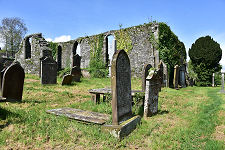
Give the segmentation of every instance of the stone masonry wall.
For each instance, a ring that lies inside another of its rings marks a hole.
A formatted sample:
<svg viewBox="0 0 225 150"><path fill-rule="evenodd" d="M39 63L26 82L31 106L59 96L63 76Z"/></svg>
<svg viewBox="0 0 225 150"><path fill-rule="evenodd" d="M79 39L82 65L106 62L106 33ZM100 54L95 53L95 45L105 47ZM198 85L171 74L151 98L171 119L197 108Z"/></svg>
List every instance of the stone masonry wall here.
<svg viewBox="0 0 225 150"><path fill-rule="evenodd" d="M158 23L149 23L151 24L146 24L132 27L118 30L113 30L103 33L101 33L104 37L102 54L105 62L107 65L107 60L113 58L108 58L107 51L107 42L108 36L113 35L118 42L118 34L121 30L127 33L129 37L128 37L131 41L132 48L127 52L130 60L131 66L131 72L132 76L137 77L141 77L141 75L144 64L150 63L152 66L156 67L159 63L159 52L155 49L150 41L151 34L156 40L158 37ZM20 62L26 73L39 74L40 68L40 59L42 56L42 51L43 47L48 46L47 41L43 38L41 33L33 34L26 37L24 39L22 42L22 47L20 51L16 55L16 61ZM90 39L91 39L99 35L92 35L94 36L89 36L77 38L77 39L66 42L60 42L56 44L61 47L62 53L57 55L61 55L61 57L55 57L57 58L61 58L61 68L71 67L73 56L76 52L76 48L78 43L80 46L81 64L81 68L88 68L90 60L91 46ZM28 41L32 41L30 43L30 53L29 50L29 45ZM31 56L28 54L31 53ZM117 47L118 50L118 44Z"/></svg>
<svg viewBox="0 0 225 150"><path fill-rule="evenodd" d="M157 40L158 36L158 24L143 24L145 25L136 26L124 29L129 35L132 42L132 48L128 53L131 65L132 76L136 76L140 77L141 75L144 64L149 63L153 66L156 67L159 63L159 54L158 50L156 50L150 42L150 34L154 35ZM62 42L58 43L62 48L62 68L69 67L71 64L72 60L72 56L73 46L76 41L80 44L81 57L81 68L88 68L90 59L90 53L91 47L89 42L91 38L92 38L99 35L95 35L91 36L83 37L67 42ZM117 40L115 34L120 30L112 30L104 33L100 33L104 35L103 49L102 53L103 51L104 60L106 60L106 39L109 35L113 35L116 40Z"/></svg>

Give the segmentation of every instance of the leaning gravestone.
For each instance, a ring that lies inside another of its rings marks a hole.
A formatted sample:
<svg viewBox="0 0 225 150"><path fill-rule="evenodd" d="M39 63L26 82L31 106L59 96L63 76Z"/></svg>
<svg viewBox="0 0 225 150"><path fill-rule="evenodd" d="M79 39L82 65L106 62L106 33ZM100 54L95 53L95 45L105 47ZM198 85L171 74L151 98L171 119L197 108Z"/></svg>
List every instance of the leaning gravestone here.
<svg viewBox="0 0 225 150"><path fill-rule="evenodd" d="M41 61L41 84L56 84L57 82L57 62L53 59L49 57L46 57L45 59Z"/></svg>
<svg viewBox="0 0 225 150"><path fill-rule="evenodd" d="M142 78L142 91L145 91L146 85L146 77L147 77L149 72L148 72L150 68L151 68L153 67L149 64L145 64L143 69Z"/></svg>
<svg viewBox="0 0 225 150"><path fill-rule="evenodd" d="M71 71L71 75L73 76L73 81L78 82L80 82L81 75L81 71L80 67L76 66L74 66Z"/></svg>
<svg viewBox="0 0 225 150"><path fill-rule="evenodd" d="M63 76L62 85L70 85L72 82L73 76L69 74Z"/></svg>
<svg viewBox="0 0 225 150"><path fill-rule="evenodd" d="M20 65L16 63L17 64L13 64L6 69L4 75L3 74L2 89L2 96L7 99L10 100L16 100L21 101L22 99L23 88L25 75L24 70Z"/></svg>
<svg viewBox="0 0 225 150"><path fill-rule="evenodd" d="M102 130L108 130L114 136L118 138L120 138L132 132L136 127L137 123L141 122L140 121L140 116L138 116L132 117L132 107L131 86L131 75L130 62L128 56L124 50L119 50L113 55L111 72L112 70L111 79L112 101L112 125L105 125Z"/></svg>
<svg viewBox="0 0 225 150"><path fill-rule="evenodd" d="M76 66L80 68L81 61L81 57L77 54L74 56L73 57L73 64L72 65L73 67Z"/></svg>
<svg viewBox="0 0 225 150"><path fill-rule="evenodd" d="M154 71L156 70L151 70L151 71L147 77L146 80L146 87L145 94L144 111L144 117L149 117L157 113L158 109L158 94L161 88L161 79L160 74L162 68L158 69L160 70Z"/></svg>
<svg viewBox="0 0 225 150"><path fill-rule="evenodd" d="M179 88L178 87L178 83L179 73L179 67L177 64L174 68L174 75L173 84L175 89Z"/></svg>

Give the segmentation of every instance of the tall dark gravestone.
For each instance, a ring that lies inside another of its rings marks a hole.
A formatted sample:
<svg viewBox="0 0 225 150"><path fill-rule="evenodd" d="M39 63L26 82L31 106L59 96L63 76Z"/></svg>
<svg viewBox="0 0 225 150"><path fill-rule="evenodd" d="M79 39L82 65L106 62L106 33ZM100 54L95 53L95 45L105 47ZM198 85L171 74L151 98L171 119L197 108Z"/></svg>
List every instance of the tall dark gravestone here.
<svg viewBox="0 0 225 150"><path fill-rule="evenodd" d="M73 64L72 65L73 67L76 66L80 68L81 62L81 57L77 54L73 56Z"/></svg>
<svg viewBox="0 0 225 150"><path fill-rule="evenodd" d="M56 84L57 82L57 62L53 59L49 57L46 57L45 59L41 61L41 84Z"/></svg>
<svg viewBox="0 0 225 150"><path fill-rule="evenodd" d="M145 91L146 85L146 79L148 75L149 72L148 72L150 68L152 68L151 64L145 64L143 69L142 78L142 91Z"/></svg>
<svg viewBox="0 0 225 150"><path fill-rule="evenodd" d="M120 138L129 134L136 128L136 126L140 121L140 116L132 116L132 107L131 86L131 73L129 57L128 56L124 50L118 50L113 56L111 70L111 79L112 101L112 125L104 125L103 128L104 131L108 131L114 136L118 138Z"/></svg>
<svg viewBox="0 0 225 150"><path fill-rule="evenodd" d="M123 50L119 50L121 51L116 52L114 56L113 57L111 71L111 78L112 98L112 121L113 125L117 125L122 121L129 119L132 115L132 106L131 87L131 72L129 59L125 51Z"/></svg>
<svg viewBox="0 0 225 150"><path fill-rule="evenodd" d="M2 96L7 99L12 100L16 100L21 101L22 99L23 88L25 75L24 69L18 64L14 64L10 66L5 70L3 77L2 86Z"/></svg>

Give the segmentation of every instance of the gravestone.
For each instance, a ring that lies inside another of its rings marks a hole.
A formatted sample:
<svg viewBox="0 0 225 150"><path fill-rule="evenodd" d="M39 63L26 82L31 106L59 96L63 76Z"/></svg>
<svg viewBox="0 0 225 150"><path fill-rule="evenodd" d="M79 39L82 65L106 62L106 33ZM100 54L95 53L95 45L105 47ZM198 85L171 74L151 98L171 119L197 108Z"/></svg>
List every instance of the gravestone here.
<svg viewBox="0 0 225 150"><path fill-rule="evenodd" d="M118 125L120 122L128 119L131 118L132 114L131 87L131 75L130 64L129 59L125 51L121 50L113 56L111 71L112 71L111 78L112 98L112 119L114 125Z"/></svg>
<svg viewBox="0 0 225 150"><path fill-rule="evenodd" d="M215 77L215 73L213 73L212 78L212 87L215 87L215 79L214 81Z"/></svg>
<svg viewBox="0 0 225 150"><path fill-rule="evenodd" d="M151 68L153 67L149 64L145 64L143 69L142 78L142 91L145 91L146 85L146 77L148 76L149 72L148 72L150 68Z"/></svg>
<svg viewBox="0 0 225 150"><path fill-rule="evenodd" d="M178 87L178 83L179 71L179 67L177 64L174 68L174 75L173 84L175 89L179 88Z"/></svg>
<svg viewBox="0 0 225 150"><path fill-rule="evenodd" d="M21 101L22 99L23 88L25 75L24 69L18 64L16 63L14 64L13 64L6 69L3 76L2 87L2 96L7 99L12 100L16 100Z"/></svg>
<svg viewBox="0 0 225 150"><path fill-rule="evenodd" d="M222 75L221 80L221 93L225 93L224 88L224 74L225 72L221 72Z"/></svg>
<svg viewBox="0 0 225 150"><path fill-rule="evenodd" d="M80 68L81 62L81 57L77 54L73 56L73 64L72 65L73 67L76 66Z"/></svg>
<svg viewBox="0 0 225 150"><path fill-rule="evenodd" d="M71 74L73 77L73 81L78 82L80 82L81 75L81 71L80 67L76 66L74 66L71 70Z"/></svg>
<svg viewBox="0 0 225 150"><path fill-rule="evenodd" d="M164 83L163 78L163 72L164 68L163 70L163 64L161 60L158 66L158 72L160 80L160 82L161 86L159 87L163 87L164 86L163 83ZM161 88L160 89L161 91Z"/></svg>
<svg viewBox="0 0 225 150"><path fill-rule="evenodd" d="M57 109L47 110L47 114L48 113L54 114L60 116L65 116L70 118L73 119L86 122L94 123L99 124L103 124L110 119L110 115L106 114L105 114L94 112L83 110L71 108L59 108Z"/></svg>
<svg viewBox="0 0 225 150"><path fill-rule="evenodd" d="M46 57L45 59L41 61L41 84L56 84L57 82L57 62L53 59L49 57Z"/></svg>
<svg viewBox="0 0 225 150"><path fill-rule="evenodd" d="M62 85L70 85L72 82L73 76L69 74L63 76Z"/></svg>
<svg viewBox="0 0 225 150"><path fill-rule="evenodd" d="M103 130L105 131L109 131L112 135L118 138L120 138L127 135L133 131L136 127L136 126L140 121L140 116L132 116L132 107L131 86L131 75L130 62L128 56L124 50L118 50L113 56L112 63L111 72L112 70L111 79L112 101L112 125L107 125L103 126Z"/></svg>
<svg viewBox="0 0 225 150"><path fill-rule="evenodd" d="M186 70L185 67L187 66L183 65L180 67L179 68L179 77L180 85L182 88L186 87L186 81L185 74Z"/></svg>
<svg viewBox="0 0 225 150"><path fill-rule="evenodd" d="M160 76L160 71L161 71L160 69L156 71L152 70L151 71L147 77L146 80L146 88L145 93L144 110L144 117L149 117L157 113L158 109L158 94L161 88L161 80L162 80Z"/></svg>
<svg viewBox="0 0 225 150"><path fill-rule="evenodd" d="M162 61L163 65L163 79L164 87L169 87L168 73L167 65L163 62Z"/></svg>

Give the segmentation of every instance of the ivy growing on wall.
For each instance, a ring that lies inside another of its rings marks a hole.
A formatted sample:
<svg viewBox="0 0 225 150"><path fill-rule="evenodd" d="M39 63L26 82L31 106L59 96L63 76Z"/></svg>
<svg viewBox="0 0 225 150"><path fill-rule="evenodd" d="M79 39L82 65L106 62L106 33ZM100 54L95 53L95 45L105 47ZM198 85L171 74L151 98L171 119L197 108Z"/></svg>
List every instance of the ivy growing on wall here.
<svg viewBox="0 0 225 150"><path fill-rule="evenodd" d="M58 44L57 43L49 42L49 48L53 49L52 50L52 55L55 60L56 60L56 57L58 48Z"/></svg>
<svg viewBox="0 0 225 150"><path fill-rule="evenodd" d="M105 65L103 55L103 47L104 35L102 34L98 35L95 36L91 37L90 37L88 42L89 42L91 49L90 53L90 57L89 70L92 77L103 78L101 77L106 77L108 73L108 70Z"/></svg>
<svg viewBox="0 0 225 150"><path fill-rule="evenodd" d="M117 41L117 49L119 50L123 49L124 50L128 53L130 52L130 49L131 51L133 47L132 45L132 41L129 34L127 29L122 29L122 27L121 29L122 25L120 25L120 30L116 31L115 34L116 37L115 37Z"/></svg>
<svg viewBox="0 0 225 150"><path fill-rule="evenodd" d="M159 49L159 56L162 61L167 64L168 68L169 78L170 76L170 81L172 81L174 70L174 66L177 65L181 65L185 63L186 59L186 52L185 48L184 43L179 40L177 36L173 33L168 25L164 23L158 23L159 27L158 38L157 40L151 30L150 35L149 41L158 51Z"/></svg>

